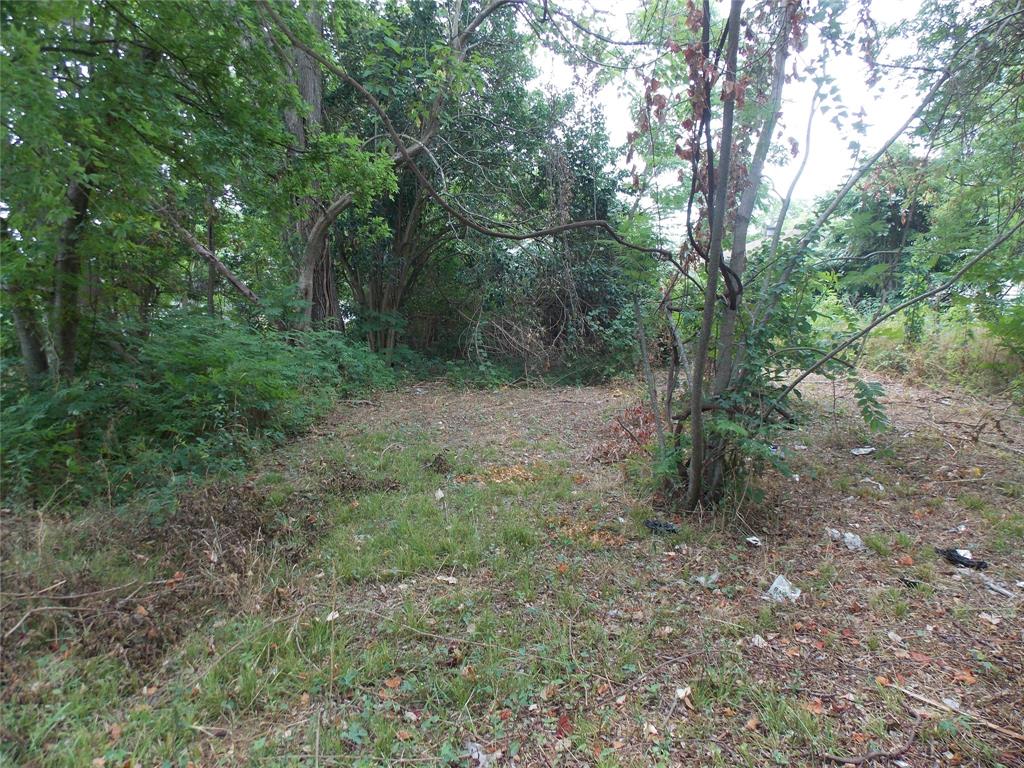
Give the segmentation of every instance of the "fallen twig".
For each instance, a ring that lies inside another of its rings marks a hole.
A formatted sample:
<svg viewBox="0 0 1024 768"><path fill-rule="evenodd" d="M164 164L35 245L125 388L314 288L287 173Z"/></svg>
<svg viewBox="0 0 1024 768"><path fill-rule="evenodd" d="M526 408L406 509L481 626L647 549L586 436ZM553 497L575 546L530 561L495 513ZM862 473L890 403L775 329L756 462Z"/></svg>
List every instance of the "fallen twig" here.
<svg viewBox="0 0 1024 768"><path fill-rule="evenodd" d="M966 717L979 723L994 731L1017 741L1024 742L1024 735L994 723L970 712L952 707L942 702L929 698L898 685L892 684L890 687L917 701L939 709Z"/></svg>
<svg viewBox="0 0 1024 768"><path fill-rule="evenodd" d="M907 752L913 744L919 733L922 720L922 714L917 712L910 734L904 743L893 751L876 750L859 757L839 756L826 753L821 756L824 761L846 765L858 765L877 760L892 760L901 756Z"/></svg>

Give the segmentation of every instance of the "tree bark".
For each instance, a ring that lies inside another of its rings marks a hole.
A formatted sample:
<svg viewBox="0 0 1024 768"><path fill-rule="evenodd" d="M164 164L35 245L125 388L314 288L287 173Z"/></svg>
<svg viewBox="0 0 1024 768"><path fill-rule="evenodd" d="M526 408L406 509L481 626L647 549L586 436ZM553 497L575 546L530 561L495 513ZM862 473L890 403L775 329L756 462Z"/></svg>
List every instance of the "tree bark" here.
<svg viewBox="0 0 1024 768"><path fill-rule="evenodd" d="M749 227L760 188L764 167L772 142L775 128L781 107L786 64L789 51L789 33L792 17L797 5L793 0L780 0L783 6L780 21L780 31L774 55L768 113L764 119L752 157L747 185L742 192L734 220L732 242L732 251L728 266L741 281L746 268L746 248ZM721 394L730 386L734 369L735 335L742 295L736 298L735 306L726 306L720 325L716 359L716 376L714 384L714 394Z"/></svg>
<svg viewBox="0 0 1024 768"><path fill-rule="evenodd" d="M732 95L726 99L723 111L722 130L720 146L718 177L715 181L711 234L707 263L707 276L701 327L693 363L690 411L691 415L691 449L687 488L684 506L692 511L701 503L703 492L705 441L703 422L703 385L717 298L717 283L722 259L724 228L730 171L735 101L735 88ZM725 77L725 81L735 84L737 63L740 19L743 0L732 0L730 9Z"/></svg>
<svg viewBox="0 0 1024 768"><path fill-rule="evenodd" d="M72 212L62 227L54 263L54 290L51 308L51 327L54 338L54 352L58 377L65 380L73 377L75 372L78 336L81 312L80 295L82 263L78 247L88 208L89 190L79 181L71 181L66 193Z"/></svg>

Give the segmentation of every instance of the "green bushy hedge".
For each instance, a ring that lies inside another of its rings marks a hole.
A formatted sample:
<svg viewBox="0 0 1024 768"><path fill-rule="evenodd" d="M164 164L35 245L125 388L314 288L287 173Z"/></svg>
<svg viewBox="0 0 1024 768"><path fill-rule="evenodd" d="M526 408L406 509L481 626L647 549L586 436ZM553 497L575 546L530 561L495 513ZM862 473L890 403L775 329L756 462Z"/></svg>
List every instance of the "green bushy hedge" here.
<svg viewBox="0 0 1024 768"><path fill-rule="evenodd" d="M52 495L64 501L84 502L97 495L117 501L143 488L165 487L184 476L240 466L252 451L277 442L304 427L339 396L390 385L394 374L380 358L349 342L341 333L313 332L292 336L202 316L176 315L158 322L145 337L118 338L118 354L92 366L86 375L66 385L32 389L14 379L6 382L2 412L2 492L5 499L44 501Z"/></svg>

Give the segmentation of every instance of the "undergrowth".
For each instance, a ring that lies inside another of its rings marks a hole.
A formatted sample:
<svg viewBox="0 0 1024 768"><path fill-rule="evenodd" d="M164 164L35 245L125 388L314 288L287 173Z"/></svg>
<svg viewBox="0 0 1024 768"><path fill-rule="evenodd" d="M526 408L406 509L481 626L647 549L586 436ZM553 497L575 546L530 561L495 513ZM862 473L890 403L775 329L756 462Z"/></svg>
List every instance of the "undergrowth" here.
<svg viewBox="0 0 1024 768"><path fill-rule="evenodd" d="M258 330L225 320L193 315L174 315L154 324L150 334L117 338L116 353L90 367L89 373L65 384L32 387L7 371L3 404L3 498L18 501L45 501L52 497L72 504L98 497L118 502L141 490L220 470L241 468L247 457L303 429L340 397L393 384L396 374L379 358L333 332L308 332L298 338L285 333Z"/></svg>

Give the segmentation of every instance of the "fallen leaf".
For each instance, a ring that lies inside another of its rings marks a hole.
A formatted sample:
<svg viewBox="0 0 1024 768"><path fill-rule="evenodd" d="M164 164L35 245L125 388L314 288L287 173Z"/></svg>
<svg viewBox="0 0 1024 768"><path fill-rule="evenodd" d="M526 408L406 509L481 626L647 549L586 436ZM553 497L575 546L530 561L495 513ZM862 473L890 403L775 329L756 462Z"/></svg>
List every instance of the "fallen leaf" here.
<svg viewBox="0 0 1024 768"><path fill-rule="evenodd" d="M968 685L974 685L977 681L976 676L969 670L958 670L954 672L953 677L954 681L962 682Z"/></svg>
<svg viewBox="0 0 1024 768"><path fill-rule="evenodd" d="M301 705L305 706L309 704L310 700L310 694L307 692L303 692L300 697L300 701Z"/></svg>
<svg viewBox="0 0 1024 768"><path fill-rule="evenodd" d="M758 715L756 714L750 716L745 725L744 729L748 731L755 731L759 728L760 722Z"/></svg>
<svg viewBox="0 0 1024 768"><path fill-rule="evenodd" d="M815 698L810 701L802 703L803 708L815 715L822 715L824 711L824 707L822 702L819 698Z"/></svg>
<svg viewBox="0 0 1024 768"><path fill-rule="evenodd" d="M447 584L454 585L458 583L458 581L455 577L449 576L440 575L436 576L436 580Z"/></svg>
<svg viewBox="0 0 1024 768"><path fill-rule="evenodd" d="M395 733L397 738L402 741L407 741L413 738L412 732L405 730L399 730Z"/></svg>
<svg viewBox="0 0 1024 768"><path fill-rule="evenodd" d="M561 738L571 735L574 729L573 725L568 715L563 713L559 718L556 731L556 735Z"/></svg>
<svg viewBox="0 0 1024 768"><path fill-rule="evenodd" d="M987 612L983 612L979 614L979 617L993 626L997 626L1001 621L1000 617L996 617Z"/></svg>
<svg viewBox="0 0 1024 768"><path fill-rule="evenodd" d="M880 686L886 687L891 684L890 680L884 676L880 675L875 677L875 682Z"/></svg>
<svg viewBox="0 0 1024 768"><path fill-rule="evenodd" d="M898 564L902 566L913 566L914 562L913 558L909 555L902 555L898 560Z"/></svg>
<svg viewBox="0 0 1024 768"><path fill-rule="evenodd" d="M909 655L911 660L921 664L926 664L930 663L934 659L926 654L914 651L911 651Z"/></svg>
<svg viewBox="0 0 1024 768"><path fill-rule="evenodd" d="M402 678L398 676L388 678L388 679L384 681L385 686L390 689L396 689L400 686L402 682Z"/></svg>
<svg viewBox="0 0 1024 768"><path fill-rule="evenodd" d="M556 566L556 571L560 574L566 574L569 569L569 565L565 563L561 563Z"/></svg>

